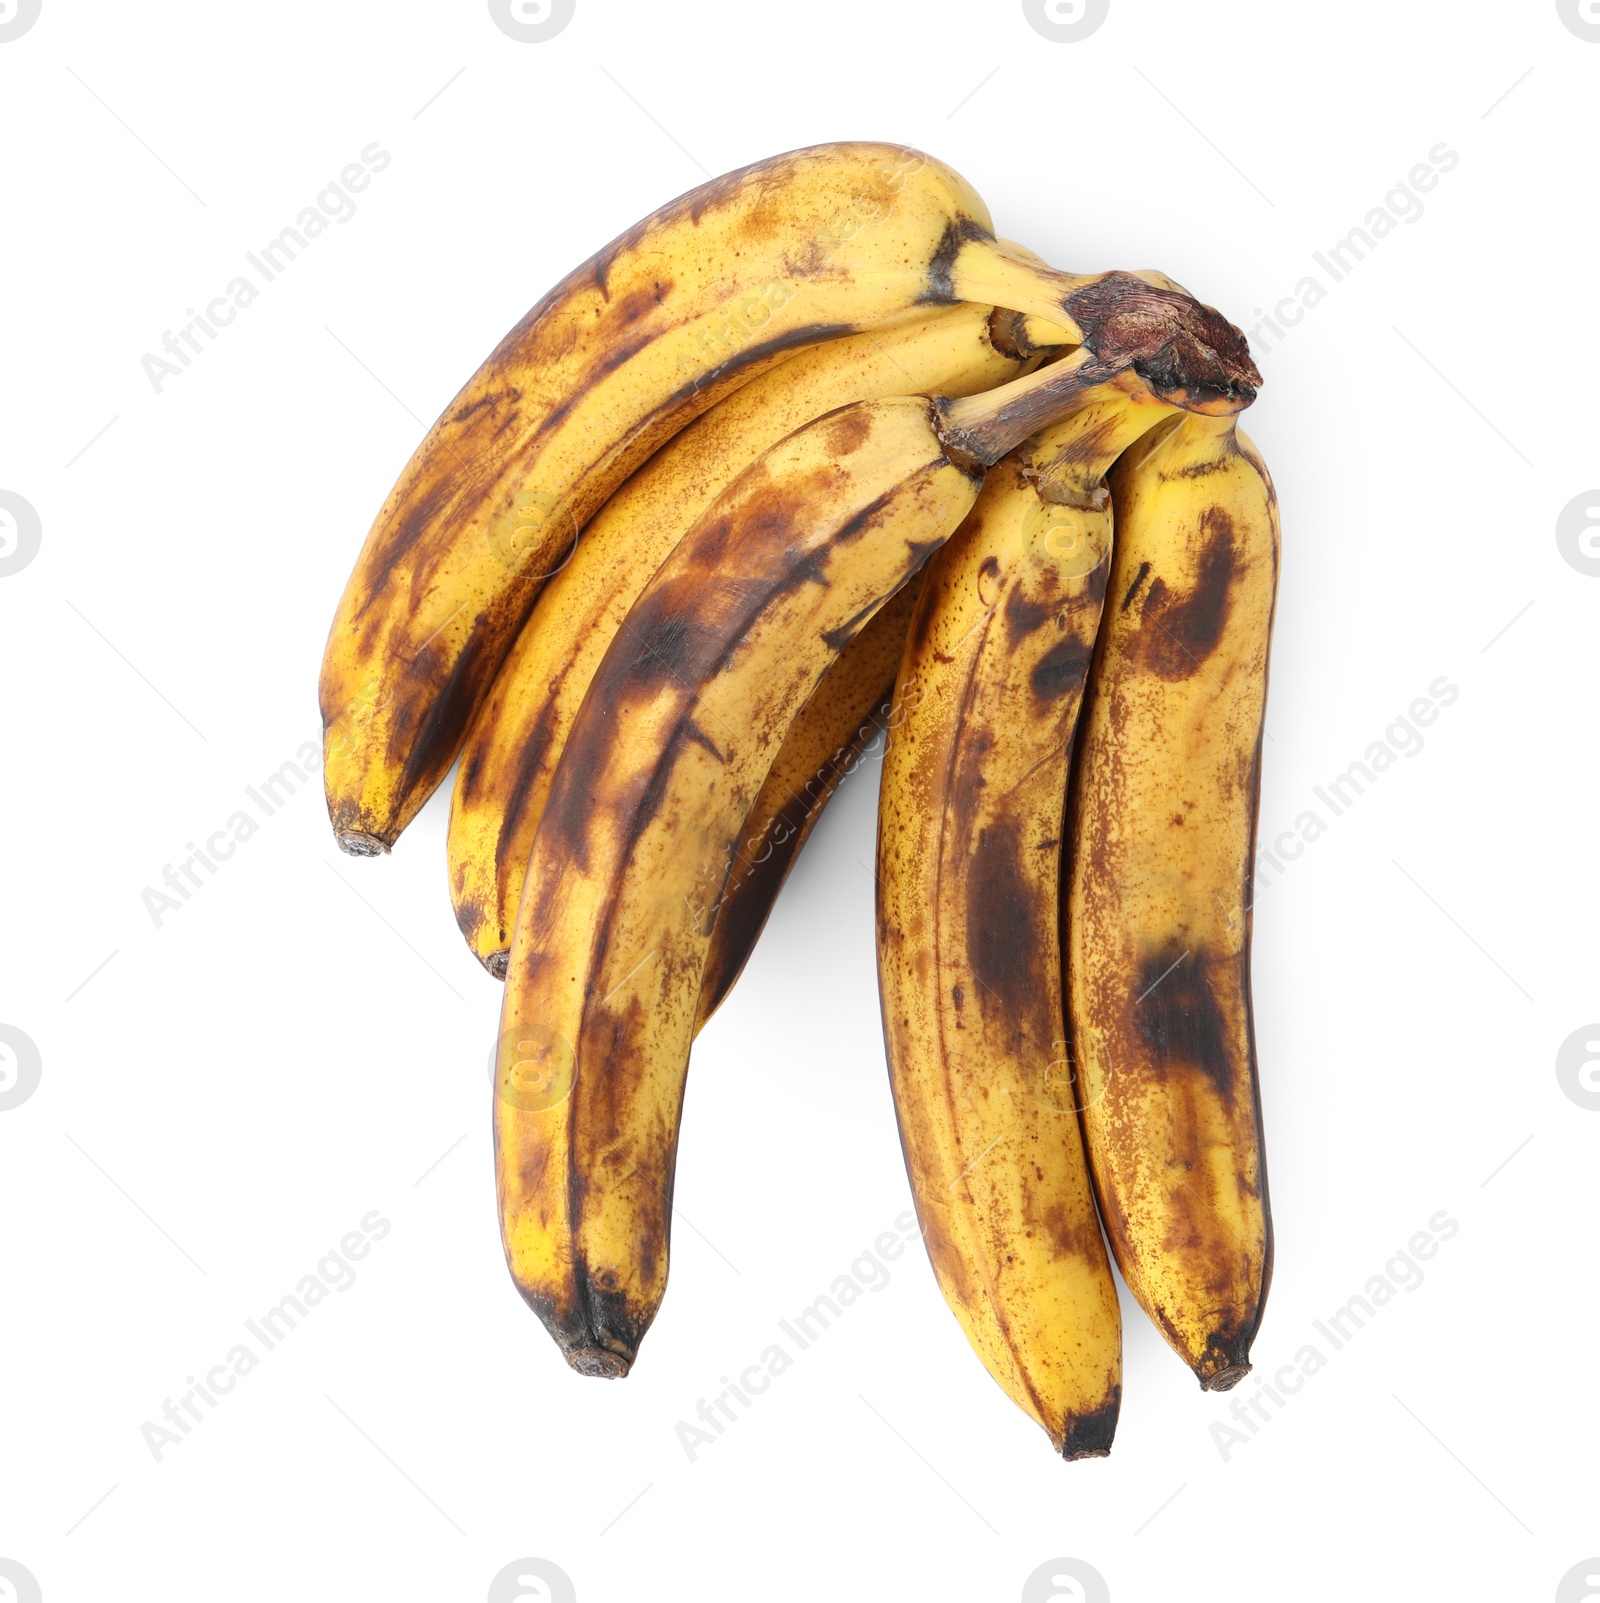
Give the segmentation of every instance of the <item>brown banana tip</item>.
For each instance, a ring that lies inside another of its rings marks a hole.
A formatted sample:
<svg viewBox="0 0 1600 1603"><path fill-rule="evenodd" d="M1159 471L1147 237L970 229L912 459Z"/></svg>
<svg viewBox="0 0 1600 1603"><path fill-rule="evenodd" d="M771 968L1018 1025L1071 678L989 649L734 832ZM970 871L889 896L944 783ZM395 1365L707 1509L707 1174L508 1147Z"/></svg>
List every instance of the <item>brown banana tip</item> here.
<svg viewBox="0 0 1600 1603"><path fill-rule="evenodd" d="M338 844L346 854L359 857L374 857L388 854L391 846L379 837L368 832L352 829L342 828L335 831Z"/></svg>
<svg viewBox="0 0 1600 1603"><path fill-rule="evenodd" d="M1227 1366L1208 1376L1199 1376L1201 1388L1206 1391L1219 1392L1231 1390L1252 1371L1252 1365L1246 1360Z"/></svg>
<svg viewBox="0 0 1600 1603"><path fill-rule="evenodd" d="M504 981L507 975L509 963L509 950L500 950L490 954L482 959L484 967L493 978Z"/></svg>
<svg viewBox="0 0 1600 1603"><path fill-rule="evenodd" d="M574 1349L566 1353L567 1361L578 1374L590 1377L609 1379L626 1377L631 1367L627 1359L609 1349L591 1346Z"/></svg>
<svg viewBox="0 0 1600 1603"><path fill-rule="evenodd" d="M1068 1420L1061 1447L1062 1457L1068 1462L1109 1456L1117 1424L1120 1405L1120 1387L1108 1403L1094 1412Z"/></svg>
<svg viewBox="0 0 1600 1603"><path fill-rule="evenodd" d="M1102 365L1116 369L1132 366L1159 395L1172 397L1195 410L1240 410L1252 403L1263 381L1242 332L1214 309L1177 290L1155 285L1130 273L1112 272L1068 297L1065 308L1084 333L1084 340Z"/></svg>

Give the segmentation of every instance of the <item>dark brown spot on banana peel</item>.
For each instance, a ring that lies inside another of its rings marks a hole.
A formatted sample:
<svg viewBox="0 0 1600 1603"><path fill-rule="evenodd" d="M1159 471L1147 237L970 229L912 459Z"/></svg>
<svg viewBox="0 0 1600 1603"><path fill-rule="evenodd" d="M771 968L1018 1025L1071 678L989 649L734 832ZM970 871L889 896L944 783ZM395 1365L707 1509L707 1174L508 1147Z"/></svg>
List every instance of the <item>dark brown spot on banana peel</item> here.
<svg viewBox="0 0 1600 1603"><path fill-rule="evenodd" d="M836 413L832 422L826 424L827 447L837 456L847 456L858 450L872 433L872 415L862 407L846 405Z"/></svg>
<svg viewBox="0 0 1600 1603"><path fill-rule="evenodd" d="M824 632L821 637L827 646L836 652L842 652L861 632L879 610L879 604L875 603L864 607L836 628Z"/></svg>
<svg viewBox="0 0 1600 1603"><path fill-rule="evenodd" d="M1201 1069L1223 1099L1231 1103L1241 1074L1248 1067L1235 1061L1230 1025L1213 992L1213 984L1220 983L1226 995L1237 992L1240 958L1215 959L1202 952L1185 952L1180 948L1164 948L1143 958L1134 984L1133 1023L1143 1050L1133 1060L1162 1065L1162 1073L1181 1073L1190 1066Z"/></svg>
<svg viewBox="0 0 1600 1603"><path fill-rule="evenodd" d="M604 656L587 696L601 706L620 708L670 682L687 705L695 686L721 672L748 630L785 594L811 584L827 585L826 552L804 553L789 545L789 561L782 571L738 577L738 546L747 540L768 551L784 551L783 531L806 519L806 499L829 474L824 470L788 485L781 496L742 498L737 512L703 532L710 573L693 572L657 583L636 603L626 629ZM542 829L575 800L576 816L553 823L562 835L583 833L590 785L586 765L594 756L575 741L567 746ZM830 545L833 553L863 538L898 501L900 487L884 493L838 529Z"/></svg>
<svg viewBox="0 0 1600 1603"><path fill-rule="evenodd" d="M1159 576L1150 583L1140 610L1137 649L1140 663L1166 681L1181 681L1203 670L1203 665L1221 641L1228 622L1231 587L1242 572L1231 519L1219 508L1208 508L1201 518L1202 545L1195 586L1184 594L1175 594Z"/></svg>
<svg viewBox="0 0 1600 1603"><path fill-rule="evenodd" d="M1065 1427L1062 1455L1066 1461L1108 1456L1111 1450L1120 1410L1121 1385L1113 1386L1109 1402L1093 1413L1069 1418Z"/></svg>
<svg viewBox="0 0 1600 1603"><path fill-rule="evenodd" d="M766 367L793 350L845 337L860 331L854 323L808 325L748 348L673 393L658 416L666 420L665 425L652 428L649 449L632 460L634 467L658 445L734 387L731 381L756 377Z"/></svg>
<svg viewBox="0 0 1600 1603"><path fill-rule="evenodd" d="M1151 571L1151 563L1145 559L1140 565L1121 602L1120 611L1126 612Z"/></svg>
<svg viewBox="0 0 1600 1603"><path fill-rule="evenodd" d="M1008 592L1003 610L1008 642L1014 650L1021 647L1026 638L1049 623L1056 615L1060 607L1059 598L1041 598L1030 596L1022 585L1013 585ZM985 573L998 576L999 566L992 557L986 560L982 568Z"/></svg>
<svg viewBox="0 0 1600 1603"><path fill-rule="evenodd" d="M953 280L954 265L963 247L970 241L990 241L995 237L974 219L962 217L948 223L930 261L927 276L927 289L918 299L918 304L950 305L957 303Z"/></svg>
<svg viewBox="0 0 1600 1603"><path fill-rule="evenodd" d="M699 745L720 763L726 761L725 756L710 737L693 718L684 721L681 726L682 736L687 743Z"/></svg>
<svg viewBox="0 0 1600 1603"><path fill-rule="evenodd" d="M1038 660L1030 676L1030 689L1035 698L1042 702L1054 701L1080 693L1086 680L1094 649L1092 642L1085 642L1067 633Z"/></svg>
<svg viewBox="0 0 1600 1603"><path fill-rule="evenodd" d="M1045 1207L1037 1222L1057 1255L1093 1260L1099 1255L1102 1244L1098 1219L1093 1214L1083 1215L1059 1200ZM1035 1165L1036 1178L1042 1185L1044 1177ZM1030 1203L1030 1208L1038 1203L1035 1197Z"/></svg>
<svg viewBox="0 0 1600 1603"><path fill-rule="evenodd" d="M506 816L502 822L496 844L496 868L498 881L503 884L509 868L508 854L514 851L524 861L517 866L524 866L529 844L520 832L532 800L533 781L550 752L556 708L554 692L567 672L564 668L551 685L551 693L542 698L535 722L517 751L515 778L505 797ZM465 799L476 800L474 793L463 791Z"/></svg>
<svg viewBox="0 0 1600 1603"><path fill-rule="evenodd" d="M943 540L932 540L927 542L907 541L909 560L908 572L914 575L920 571L927 561L943 544Z"/></svg>
<svg viewBox="0 0 1600 1603"><path fill-rule="evenodd" d="M436 694L426 702L426 714L413 726L410 720L396 720L391 749L405 754L399 793L406 796L429 796L449 769L480 699L481 689L499 666L499 655L491 665L484 665L492 643L484 630L474 629ZM417 684L412 679L407 685L414 696Z"/></svg>
<svg viewBox="0 0 1600 1603"><path fill-rule="evenodd" d="M624 325L636 323L656 310L663 304L665 296L673 289L673 281L669 279L664 282L658 280L649 286L641 286L617 302L613 310L613 316Z"/></svg>
<svg viewBox="0 0 1600 1603"><path fill-rule="evenodd" d="M459 427L463 427L475 420L480 413L487 412L493 417L514 416L518 405L522 399L522 392L513 386L508 386L505 390L486 393L449 414L449 421ZM503 421L494 427L497 434L503 426Z"/></svg>
<svg viewBox="0 0 1600 1603"><path fill-rule="evenodd" d="M564 425L572 413L588 396L598 383L656 344L661 332L653 328L644 328L616 334L597 350L585 369L582 377L561 400L544 414L536 427L522 444L522 450L536 449L547 436ZM656 424L658 418L654 415L645 427L650 428Z"/></svg>
<svg viewBox="0 0 1600 1603"><path fill-rule="evenodd" d="M457 504L471 500L470 490L449 471L455 464L441 459L437 476L421 482L407 485L404 491L405 510L397 525L387 532L381 549L384 557L382 564L370 573L364 574L366 589L359 605L353 612L353 619L358 626L374 602L394 576L396 569L408 561L412 553L435 529L453 523ZM489 486L487 476L480 476L482 481L472 488L486 492ZM447 456L448 452L442 446L439 455Z"/></svg>
<svg viewBox="0 0 1600 1603"><path fill-rule="evenodd" d="M1036 886L1022 866L1023 848L1017 820L1002 815L979 833L967 877L968 963L980 989L979 1004L986 1018L1015 1022L1031 1015L1033 998L1043 992L1046 982L1040 960L1043 954L1035 936L1043 911L1037 904Z"/></svg>

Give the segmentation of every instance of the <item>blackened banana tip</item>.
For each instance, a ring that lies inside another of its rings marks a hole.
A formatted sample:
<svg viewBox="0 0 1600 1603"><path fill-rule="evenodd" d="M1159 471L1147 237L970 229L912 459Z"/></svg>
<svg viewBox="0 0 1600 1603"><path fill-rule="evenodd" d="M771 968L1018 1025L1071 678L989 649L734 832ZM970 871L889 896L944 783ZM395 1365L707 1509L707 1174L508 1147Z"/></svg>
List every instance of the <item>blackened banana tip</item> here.
<svg viewBox="0 0 1600 1603"><path fill-rule="evenodd" d="M574 1349L566 1353L569 1364L578 1374L590 1377L607 1379L626 1378L632 1365L622 1355L606 1348L592 1346Z"/></svg>
<svg viewBox="0 0 1600 1603"><path fill-rule="evenodd" d="M377 835L356 829L344 828L336 831L336 838L342 851L349 855L359 857L375 857L389 854L390 846Z"/></svg>

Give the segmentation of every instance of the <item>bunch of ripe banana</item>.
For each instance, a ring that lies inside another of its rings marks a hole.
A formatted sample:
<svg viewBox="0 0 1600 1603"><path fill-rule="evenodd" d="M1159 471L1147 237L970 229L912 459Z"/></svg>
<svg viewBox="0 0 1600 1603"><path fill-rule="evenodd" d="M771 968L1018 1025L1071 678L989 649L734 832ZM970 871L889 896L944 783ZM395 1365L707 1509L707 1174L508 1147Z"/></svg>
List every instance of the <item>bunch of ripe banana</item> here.
<svg viewBox="0 0 1600 1603"><path fill-rule="evenodd" d="M377 517L337 611L320 679L329 814L347 852L386 852L460 756L449 829L449 886L467 943L505 988L493 1110L502 1239L514 1282L580 1374L625 1376L665 1291L678 1129L691 1042L735 981L808 832L839 779L885 734L878 845L880 982L890 1074L917 1213L943 1294L990 1372L1069 1459L1108 1451L1120 1399L1120 1319L1101 1227L1131 1291L1207 1388L1227 1388L1247 1371L1271 1256L1249 995L1250 872L1278 535L1275 498L1263 462L1235 425L1260 380L1238 331L1159 273L1064 274L994 236L983 202L952 170L911 150L859 142L772 158L707 184L649 216L554 288L501 343L421 443Z"/></svg>

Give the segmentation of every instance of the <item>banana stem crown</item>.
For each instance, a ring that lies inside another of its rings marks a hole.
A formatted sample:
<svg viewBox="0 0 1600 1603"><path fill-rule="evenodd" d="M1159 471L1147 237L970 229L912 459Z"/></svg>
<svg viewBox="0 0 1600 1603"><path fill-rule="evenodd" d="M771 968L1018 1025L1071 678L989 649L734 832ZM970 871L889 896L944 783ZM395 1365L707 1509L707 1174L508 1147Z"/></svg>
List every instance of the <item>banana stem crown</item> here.
<svg viewBox="0 0 1600 1603"><path fill-rule="evenodd" d="M1262 381L1243 335L1219 313L1185 293L1128 273L1114 272L1080 282L1053 313L1055 322L1081 330L1082 344L1073 355L985 394L937 403L940 432L947 447L985 467L992 466L1033 433L1073 410L1080 394L1131 370L1162 400L1182 410L1229 417L1251 404ZM1012 267L1057 281L1073 275L1045 274L1018 258ZM1003 294L1010 286L995 284L995 294Z"/></svg>

